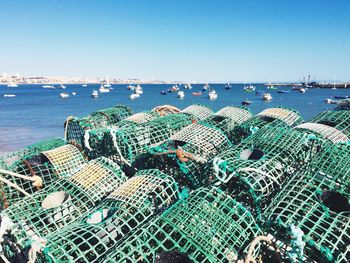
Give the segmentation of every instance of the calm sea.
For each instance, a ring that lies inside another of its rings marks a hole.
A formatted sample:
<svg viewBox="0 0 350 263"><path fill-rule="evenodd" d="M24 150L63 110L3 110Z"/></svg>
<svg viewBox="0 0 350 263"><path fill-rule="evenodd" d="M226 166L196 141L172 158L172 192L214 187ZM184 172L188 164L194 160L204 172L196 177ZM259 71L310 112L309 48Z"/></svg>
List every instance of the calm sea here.
<svg viewBox="0 0 350 263"><path fill-rule="evenodd" d="M0 153L13 151L41 140L56 137L63 137L63 125L66 118L71 115L78 117L83 117L96 110L111 107L117 104L124 104L130 106L134 112L149 110L158 105L170 104L182 109L192 104L197 103L208 105L215 111L229 105L241 105L242 100L248 99L253 102L249 107L255 115L267 107L282 106L293 108L299 111L306 121L324 110L331 110L335 106L325 104L324 100L335 95L350 95L350 91L346 90L314 89L302 94L289 88L282 87L278 89L289 89L290 93L280 94L275 90L270 90L274 100L267 102L263 101L254 92L250 93L244 92L243 85L233 85L232 90L225 90L223 84L210 84L218 92L218 100L210 101L205 93L202 97L191 96L191 92L202 90L203 85L193 85L192 90L185 90L185 99L178 99L175 93L170 93L161 96L160 91L169 89L172 85L142 85L144 93L141 97L135 100L130 100L127 85L112 85L113 89L110 93L100 94L99 98L94 99L90 96L93 89L98 89L99 85L89 85L85 88L80 85L67 85L65 92L74 92L78 94L65 99L60 98L59 93L64 91L60 89L52 90L43 89L41 85L20 85L16 88L10 88L5 85L0 85ZM5 98L2 94L16 94L15 98ZM255 85L258 90L268 90L262 85Z"/></svg>

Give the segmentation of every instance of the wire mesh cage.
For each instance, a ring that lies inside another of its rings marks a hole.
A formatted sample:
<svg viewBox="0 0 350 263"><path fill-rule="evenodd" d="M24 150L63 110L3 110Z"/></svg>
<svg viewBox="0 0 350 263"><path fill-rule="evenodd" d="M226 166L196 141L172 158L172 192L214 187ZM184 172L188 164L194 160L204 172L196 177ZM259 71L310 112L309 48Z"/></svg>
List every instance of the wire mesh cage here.
<svg viewBox="0 0 350 263"><path fill-rule="evenodd" d="M326 111L319 114L314 117L310 122L313 123L323 124L334 128L342 132L347 135L350 135L350 111L345 110L341 110L339 111Z"/></svg>
<svg viewBox="0 0 350 263"><path fill-rule="evenodd" d="M238 125L246 121L252 117L252 115L249 109L244 107L229 106L223 108L217 112L213 115L203 121L204 122L210 125L218 128L221 130L228 136L231 134L233 128Z"/></svg>
<svg viewBox="0 0 350 263"><path fill-rule="evenodd" d="M88 116L83 118L78 118L68 117L65 123L65 138L69 141L73 141L81 145L85 130L96 128L101 128L113 125L124 119L132 114L132 112L130 108L126 106L121 105L117 105L114 107L105 109L97 111L92 113Z"/></svg>
<svg viewBox="0 0 350 263"><path fill-rule="evenodd" d="M139 169L152 168L157 168L174 177L177 182L183 187L187 187L194 189L204 185L208 183L207 173L202 172L203 166L206 163L219 153L231 146L230 142L224 134L217 128L204 124L195 123L185 127L181 130L173 135L165 142L158 146L148 149L148 152L138 157L135 162L135 166Z"/></svg>
<svg viewBox="0 0 350 263"><path fill-rule="evenodd" d="M324 150L315 158L308 168L301 172L294 175L293 179L288 182L270 205L264 214L268 222L268 233L273 236L280 247L287 262L349 262L350 256L350 197L349 190L350 184L349 180L350 172L348 168L350 164L350 146L332 146Z"/></svg>
<svg viewBox="0 0 350 263"><path fill-rule="evenodd" d="M178 202L165 212L158 218L137 231L121 243L108 257L108 262L164 262L158 261L160 257L169 258L176 253L182 253L187 260L182 262L233 262L240 258L244 253L246 246L254 236L260 234L260 230L251 214L242 205L231 198L217 188L200 188L191 193L187 199Z"/></svg>
<svg viewBox="0 0 350 263"><path fill-rule="evenodd" d="M88 163L75 173L68 177L60 179L50 185L43 191L39 191L29 197L23 199L1 213L2 221L7 221L8 229L7 233L3 237L4 241L2 244L3 250L7 258L14 262L20 257L25 258L28 250L31 246L35 245L35 240L44 238L48 235L74 222L96 205L105 197L127 179L125 175L117 165L107 158L102 157Z"/></svg>
<svg viewBox="0 0 350 263"><path fill-rule="evenodd" d="M245 140L240 144L231 148L216 156L206 170L210 174L214 175L214 182L217 180L227 192L245 205L260 219L261 212L280 189L281 185L297 170L301 168L312 156L311 153L318 151L310 149L313 144L309 142L310 138L299 132L285 125L274 125L270 124L258 130L256 133ZM315 144L314 148L318 148Z"/></svg>
<svg viewBox="0 0 350 263"><path fill-rule="evenodd" d="M270 108L264 110L252 118L251 118L237 126L235 126L229 136L234 144L238 144L240 142L244 139L253 134L258 130L266 125L270 123L283 123L291 127L293 127L303 122L303 119L297 111L293 109L286 108L280 107Z"/></svg>
<svg viewBox="0 0 350 263"><path fill-rule="evenodd" d="M191 116L195 119L199 121L203 120L209 117L214 114L212 110L207 106L200 104L193 104L186 108L181 111L183 113L187 114Z"/></svg>
<svg viewBox="0 0 350 263"><path fill-rule="evenodd" d="M146 151L146 147L162 142L169 138L170 136L191 123L191 117L185 114L178 113L180 114L173 114L162 117L159 117L145 123L121 128L112 128L104 132L103 137L103 141L93 145L90 139L89 144L89 148L87 148L85 143L84 148L91 157L103 156L111 158L120 164L129 164L134 161L138 154L140 154Z"/></svg>
<svg viewBox="0 0 350 263"><path fill-rule="evenodd" d="M84 219L50 236L42 259L45 263L47 261L64 262L68 261L81 262L100 262L108 252L112 251L114 246L119 243L128 235L149 221L156 215L160 213L177 200L179 196L178 186L173 179L157 170L152 169L140 171L133 177L129 179L119 187L110 195L97 207L90 212Z"/></svg>
<svg viewBox="0 0 350 263"><path fill-rule="evenodd" d="M15 203L27 196L34 193L50 184L61 177L71 174L79 169L86 162L80 151L74 146L70 144L66 144L57 148L43 152L15 162L8 171L3 171L2 177L7 181L2 186L2 200L3 208Z"/></svg>

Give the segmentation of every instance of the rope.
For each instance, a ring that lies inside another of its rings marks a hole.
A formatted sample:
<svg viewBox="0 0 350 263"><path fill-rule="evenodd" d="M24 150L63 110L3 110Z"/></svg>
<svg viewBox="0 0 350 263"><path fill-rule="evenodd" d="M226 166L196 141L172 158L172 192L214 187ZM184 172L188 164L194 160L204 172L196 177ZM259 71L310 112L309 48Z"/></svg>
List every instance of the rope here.
<svg viewBox="0 0 350 263"><path fill-rule="evenodd" d="M111 128L110 133L112 137L113 144L115 148L116 149L119 156L120 156L121 160L122 161L128 165L128 166L132 167L132 165L126 160L122 154L122 153L117 142L116 133L117 130L116 129L112 129Z"/></svg>
<svg viewBox="0 0 350 263"><path fill-rule="evenodd" d="M0 181L1 181L6 184L9 185L9 186L14 188L23 194L27 196L30 196L30 194L21 188L17 185L4 178L0 176Z"/></svg>
<svg viewBox="0 0 350 263"><path fill-rule="evenodd" d="M153 109L152 111L157 113L161 116L164 116L168 114L168 113L172 113L173 114L181 112L181 110L176 107L175 107L171 105L161 105L163 106L159 106Z"/></svg>
<svg viewBox="0 0 350 263"><path fill-rule="evenodd" d="M249 247L247 255L245 259L244 263L256 263L258 262L254 259L253 255L255 248L260 242L264 242L271 246L275 249L277 254L279 254L280 253L278 247L273 243L271 239L265 236L258 236L252 241ZM259 259L258 263L262 263L262 261L263 260Z"/></svg>
<svg viewBox="0 0 350 263"><path fill-rule="evenodd" d="M23 162L28 168L30 172L32 177L38 178L38 177L35 172L28 160L24 159L26 160L23 160ZM39 176L41 182L37 181L39 183L35 183L34 181L33 186L34 186L38 189L37 190L41 189L43 184L42 180Z"/></svg>
<svg viewBox="0 0 350 263"><path fill-rule="evenodd" d="M65 123L64 132L64 139L67 140L67 135L68 131L67 130L69 122L75 118L73 116L69 116L69 118L68 116Z"/></svg>
<svg viewBox="0 0 350 263"><path fill-rule="evenodd" d="M2 169L0 169L0 173L9 175L20 178L24 180L28 180L33 182L33 186L37 188L41 188L43 186L43 182L41 177L34 175L36 176L27 176L20 174L9 171ZM4 180L8 180L6 179L1 177L3 181ZM10 182L9 180L8 182Z"/></svg>
<svg viewBox="0 0 350 263"><path fill-rule="evenodd" d="M161 156L160 155L173 154L175 153L177 158L181 161L184 162L188 162L189 160L190 159L196 162L202 163L202 164L207 162L207 160L205 158L196 156L181 149L175 149L177 150L172 150L165 152L161 153L157 153L153 155Z"/></svg>

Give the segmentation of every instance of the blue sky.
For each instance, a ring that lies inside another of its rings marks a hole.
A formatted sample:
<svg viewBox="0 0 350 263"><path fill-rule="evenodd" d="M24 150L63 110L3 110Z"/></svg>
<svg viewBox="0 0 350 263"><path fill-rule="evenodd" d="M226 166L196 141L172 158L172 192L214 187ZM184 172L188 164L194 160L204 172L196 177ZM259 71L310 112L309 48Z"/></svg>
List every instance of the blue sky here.
<svg viewBox="0 0 350 263"><path fill-rule="evenodd" d="M344 0L286 0L282 1L252 0L210 0L166 0L82 1L32 1L0 0L0 72L19 73L23 75L124 77L131 78L195 81L295 81L308 74L320 80L350 80L350 1Z"/></svg>

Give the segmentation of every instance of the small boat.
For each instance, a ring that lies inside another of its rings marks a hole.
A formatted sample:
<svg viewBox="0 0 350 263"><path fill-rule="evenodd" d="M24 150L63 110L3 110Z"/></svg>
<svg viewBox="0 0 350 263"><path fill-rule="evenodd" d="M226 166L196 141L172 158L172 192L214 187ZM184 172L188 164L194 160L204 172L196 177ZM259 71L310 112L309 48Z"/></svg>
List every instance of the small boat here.
<svg viewBox="0 0 350 263"><path fill-rule="evenodd" d="M262 95L266 92L263 91L256 91L256 95Z"/></svg>
<svg viewBox="0 0 350 263"><path fill-rule="evenodd" d="M300 88L299 91L301 93L305 93L306 91L306 89L304 88Z"/></svg>
<svg viewBox="0 0 350 263"><path fill-rule="evenodd" d="M251 101L247 100L245 100L240 103L243 105L250 105L251 103Z"/></svg>
<svg viewBox="0 0 350 263"><path fill-rule="evenodd" d="M56 88L52 85L43 85L42 88L47 89L54 89Z"/></svg>
<svg viewBox="0 0 350 263"><path fill-rule="evenodd" d="M203 87L203 91L205 91L209 89L210 89L210 87L208 83L206 83Z"/></svg>
<svg viewBox="0 0 350 263"><path fill-rule="evenodd" d="M350 98L350 96L334 96L334 99L346 99Z"/></svg>
<svg viewBox="0 0 350 263"><path fill-rule="evenodd" d="M74 97L77 93L76 92L72 92L72 94Z"/></svg>
<svg viewBox="0 0 350 263"><path fill-rule="evenodd" d="M291 92L288 90L278 90L278 93L282 93L282 94Z"/></svg>
<svg viewBox="0 0 350 263"><path fill-rule="evenodd" d="M140 97L140 94L134 93L132 94L128 97L132 100Z"/></svg>
<svg viewBox="0 0 350 263"><path fill-rule="evenodd" d="M177 85L174 85L173 87L172 85L171 92L174 92L179 91L179 87Z"/></svg>
<svg viewBox="0 0 350 263"><path fill-rule="evenodd" d="M17 96L14 94L4 94L3 97L5 97L12 98Z"/></svg>
<svg viewBox="0 0 350 263"><path fill-rule="evenodd" d="M62 84L61 84L59 88L62 89L66 89L66 86Z"/></svg>
<svg viewBox="0 0 350 263"><path fill-rule="evenodd" d="M192 89L192 87L190 83L184 85L184 89Z"/></svg>
<svg viewBox="0 0 350 263"><path fill-rule="evenodd" d="M210 90L208 94L208 98L211 100L216 100L218 96L215 90L211 89L213 90Z"/></svg>
<svg viewBox="0 0 350 263"><path fill-rule="evenodd" d="M135 90L135 86L131 85L128 85L127 88L129 90L133 90L131 91Z"/></svg>
<svg viewBox="0 0 350 263"><path fill-rule="evenodd" d="M255 91L256 87L252 85L246 85L248 86L244 86L244 91L249 92Z"/></svg>
<svg viewBox="0 0 350 263"><path fill-rule="evenodd" d="M270 93L265 93L264 95L263 93L262 100L269 101L273 99L273 98Z"/></svg>
<svg viewBox="0 0 350 263"><path fill-rule="evenodd" d="M275 86L270 84L270 85L267 86L267 89L273 90L277 90L277 86L276 88Z"/></svg>
<svg viewBox="0 0 350 263"><path fill-rule="evenodd" d="M9 87L13 88L18 87L18 85L16 84L11 83L13 84L8 84L7 87Z"/></svg>
<svg viewBox="0 0 350 263"><path fill-rule="evenodd" d="M87 87L87 84L83 84L82 87Z"/></svg>
<svg viewBox="0 0 350 263"><path fill-rule="evenodd" d="M227 90L231 89L232 87L233 86L229 83L225 84L224 88Z"/></svg>
<svg viewBox="0 0 350 263"><path fill-rule="evenodd" d="M337 101L330 99L326 99L325 102L327 104L337 104Z"/></svg>
<svg viewBox="0 0 350 263"><path fill-rule="evenodd" d="M111 88L111 86L108 80L107 80L105 84L103 86L106 88Z"/></svg>
<svg viewBox="0 0 350 263"><path fill-rule="evenodd" d="M96 98L100 95L99 94L97 90L93 90L92 94L91 92L91 96L92 98Z"/></svg>
<svg viewBox="0 0 350 263"><path fill-rule="evenodd" d="M167 95L167 91L161 91L160 94L163 95Z"/></svg>
<svg viewBox="0 0 350 263"><path fill-rule="evenodd" d="M185 97L185 95L184 91L178 91L177 96L179 97L177 98L181 98L180 99Z"/></svg>
<svg viewBox="0 0 350 263"><path fill-rule="evenodd" d="M198 92L192 92L192 95L195 96L201 96L202 94L202 92L200 91Z"/></svg>
<svg viewBox="0 0 350 263"><path fill-rule="evenodd" d="M135 94L143 94L143 90L141 86L138 84L135 89Z"/></svg>
<svg viewBox="0 0 350 263"><path fill-rule="evenodd" d="M63 98L68 98L69 97L69 93L62 92L61 94L60 92L60 97Z"/></svg>
<svg viewBox="0 0 350 263"><path fill-rule="evenodd" d="M109 93L110 91L110 89L104 85L101 85L99 89L99 92L102 93Z"/></svg>

